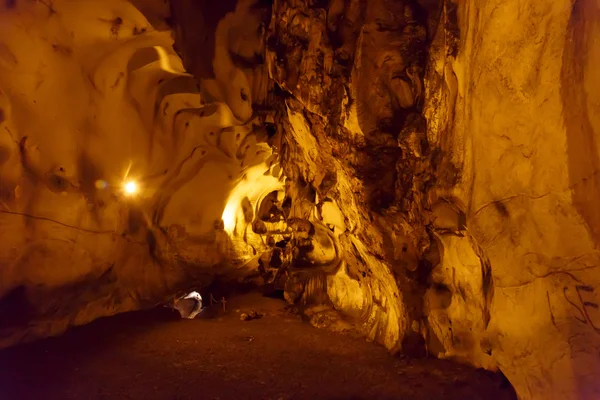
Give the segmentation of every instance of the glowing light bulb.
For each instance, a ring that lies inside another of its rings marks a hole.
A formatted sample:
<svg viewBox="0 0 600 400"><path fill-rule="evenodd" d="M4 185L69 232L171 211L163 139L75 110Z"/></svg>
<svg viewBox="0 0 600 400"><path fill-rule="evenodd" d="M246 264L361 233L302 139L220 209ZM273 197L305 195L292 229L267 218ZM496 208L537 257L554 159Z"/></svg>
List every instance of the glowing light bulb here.
<svg viewBox="0 0 600 400"><path fill-rule="evenodd" d="M138 191L138 186L136 182L132 181L127 181L124 186L124 190L125 194L130 195L130 196L136 194Z"/></svg>

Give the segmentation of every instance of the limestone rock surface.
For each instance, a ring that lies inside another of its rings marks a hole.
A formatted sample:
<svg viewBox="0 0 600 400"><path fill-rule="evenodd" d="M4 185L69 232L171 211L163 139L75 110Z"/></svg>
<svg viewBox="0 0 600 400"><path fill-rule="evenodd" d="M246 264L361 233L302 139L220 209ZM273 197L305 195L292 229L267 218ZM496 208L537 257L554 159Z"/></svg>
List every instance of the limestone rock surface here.
<svg viewBox="0 0 600 400"><path fill-rule="evenodd" d="M584 398L597 396L600 387L594 378L600 367L598 356L598 223L597 162L599 82L592 66L598 55L598 1L521 2L381 1L300 2L291 0L276 3L269 33L269 73L287 97L288 148L281 153L288 178L309 182L322 200L333 198L343 216L346 230L338 236L344 264L329 278L328 293L336 308L348 315L361 316L370 335L392 349L414 345L413 332L422 335L429 353L468 362L489 369L501 368L522 398Z"/></svg>
<svg viewBox="0 0 600 400"><path fill-rule="evenodd" d="M129 1L63 1L49 2L4 2L0 14L0 217L0 347L61 332L69 326L85 323L98 317L156 305L192 285L206 284L219 275L243 276L253 270L248 265L248 244L241 252L222 222L234 220L240 210L239 199L230 197L249 176L258 176L258 184L278 186L278 177L264 176L271 151L256 128L261 122L249 119L245 105L228 107L226 95L218 99L201 94L194 78L187 73L174 49L170 30L156 30ZM255 253L261 248L260 240L252 241ZM255 203L260 193L245 193Z"/></svg>
<svg viewBox="0 0 600 400"><path fill-rule="evenodd" d="M58 1L0 5L0 339L0 346L60 332L70 325L159 302L190 284L205 284L219 275L259 274L265 283L283 289L287 301L305 310L316 326L358 331L394 352L445 357L504 373L522 399L593 398L599 395L600 349L599 281L600 189L599 181L600 77L594 70L600 59L600 2L596 0L517 1L387 0L170 1ZM134 180L141 190L132 197L122 190L127 180Z"/></svg>

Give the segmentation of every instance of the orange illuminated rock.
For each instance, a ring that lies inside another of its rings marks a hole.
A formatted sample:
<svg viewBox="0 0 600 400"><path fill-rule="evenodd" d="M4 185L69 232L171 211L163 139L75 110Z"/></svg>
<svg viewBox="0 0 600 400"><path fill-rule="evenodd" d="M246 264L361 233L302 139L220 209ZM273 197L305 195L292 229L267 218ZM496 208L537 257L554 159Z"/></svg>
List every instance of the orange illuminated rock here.
<svg viewBox="0 0 600 400"><path fill-rule="evenodd" d="M155 30L135 7L125 1L64 1L19 3L0 12L0 180L2 188L0 199L0 346L62 332L67 326L85 323L98 317L156 304L194 282L205 283L222 274L245 275L247 268L239 268L264 246L258 241L231 236L218 225L226 211L235 224L242 199L248 196L255 205L264 192L281 187L280 177L263 175L273 166L265 163L272 151L255 133L260 120L250 120L249 106L242 110L226 93L216 99L203 97L172 47L171 32ZM217 31L217 43L227 36L230 26L226 24Z"/></svg>
<svg viewBox="0 0 600 400"><path fill-rule="evenodd" d="M315 326L336 327L340 312L351 328L395 351L449 358L492 370L501 369L522 399L594 398L599 396L600 301L599 294L600 187L599 183L600 76L594 68L600 60L600 6L596 0L519 1L278 1L228 0L212 2L172 0L168 8L159 0L10 2L0 5L0 346L60 332L69 325L161 302L194 282L200 285L221 274L238 277L257 270L264 281L283 290L285 299L313 311Z"/></svg>

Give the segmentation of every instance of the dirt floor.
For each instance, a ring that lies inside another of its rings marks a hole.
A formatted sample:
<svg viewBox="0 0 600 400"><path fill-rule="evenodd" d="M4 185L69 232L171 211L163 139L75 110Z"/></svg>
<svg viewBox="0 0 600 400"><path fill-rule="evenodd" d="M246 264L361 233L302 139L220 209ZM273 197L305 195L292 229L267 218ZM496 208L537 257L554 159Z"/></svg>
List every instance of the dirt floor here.
<svg viewBox="0 0 600 400"><path fill-rule="evenodd" d="M13 348L0 352L0 400L52 399L163 399L168 400L197 399L516 399L513 390L499 376L436 359L409 360L390 356L383 348L365 340L314 328L294 315L286 314L281 301L255 295L229 301L227 313L205 312L196 320L182 320L168 308L150 311L125 314L99 320L86 326L75 328L63 336ZM265 314L261 319L241 322L240 313L252 309Z"/></svg>

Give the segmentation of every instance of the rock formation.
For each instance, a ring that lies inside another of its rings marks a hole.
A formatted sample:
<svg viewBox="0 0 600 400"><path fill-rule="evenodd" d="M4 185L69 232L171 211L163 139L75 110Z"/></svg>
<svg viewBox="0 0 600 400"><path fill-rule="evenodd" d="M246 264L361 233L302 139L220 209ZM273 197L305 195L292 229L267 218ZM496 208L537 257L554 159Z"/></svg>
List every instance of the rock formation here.
<svg viewBox="0 0 600 400"><path fill-rule="evenodd" d="M600 224L597 144L600 128L600 78L591 69L600 55L600 3L595 0L520 1L380 0L172 1L168 7L156 1L7 2L0 12L0 116L0 264L0 342L4 345L59 332L97 317L160 303L192 284L202 285L221 275L240 279L253 274L285 291L286 300L302 306L314 325L357 330L395 352L451 358L492 370L501 369L522 398L592 398L600 393L598 349L600 345L598 250ZM122 189L131 180L141 189L132 196Z"/></svg>
<svg viewBox="0 0 600 400"><path fill-rule="evenodd" d="M2 232L0 293L1 305L0 344L6 345L40 336L59 333L71 325L77 325L105 315L151 306L166 300L188 286L206 284L219 275L250 273L248 250L238 251L223 225L225 206L249 177L257 184L245 196L253 201L281 185L279 177L263 173L276 164L264 132L255 129L256 121L239 121L236 116L248 114L249 105L236 108L221 102L209 102L199 93L195 79L184 71L181 61L172 48L171 31L155 31L142 14L128 2L58 1L51 3L26 1L4 6L1 15L1 106L2 114L0 227ZM259 252L262 244L256 237L250 237L248 246ZM239 207L231 206L225 210L230 219L240 212ZM139 191L128 194L127 184L137 185Z"/></svg>

